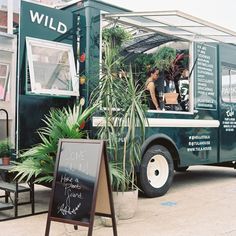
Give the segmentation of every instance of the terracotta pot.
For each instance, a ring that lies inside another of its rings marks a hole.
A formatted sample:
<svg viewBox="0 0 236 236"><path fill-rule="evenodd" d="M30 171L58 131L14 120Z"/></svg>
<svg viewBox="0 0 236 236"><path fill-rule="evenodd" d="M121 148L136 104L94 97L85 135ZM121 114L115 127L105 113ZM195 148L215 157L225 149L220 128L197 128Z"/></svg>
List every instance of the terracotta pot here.
<svg viewBox="0 0 236 236"><path fill-rule="evenodd" d="M6 156L2 158L2 164L5 165L9 165L10 163L10 157L9 157Z"/></svg>

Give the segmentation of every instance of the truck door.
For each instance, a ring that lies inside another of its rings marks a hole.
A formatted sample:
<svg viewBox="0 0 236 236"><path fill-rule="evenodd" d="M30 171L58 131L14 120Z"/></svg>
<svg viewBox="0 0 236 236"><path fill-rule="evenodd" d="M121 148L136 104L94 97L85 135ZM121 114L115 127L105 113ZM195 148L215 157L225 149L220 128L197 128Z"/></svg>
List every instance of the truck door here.
<svg viewBox="0 0 236 236"><path fill-rule="evenodd" d="M220 150L219 161L222 162L234 160L236 159L236 65L229 64L225 63L221 63L221 78L220 76L221 85L220 92L221 90L220 113Z"/></svg>

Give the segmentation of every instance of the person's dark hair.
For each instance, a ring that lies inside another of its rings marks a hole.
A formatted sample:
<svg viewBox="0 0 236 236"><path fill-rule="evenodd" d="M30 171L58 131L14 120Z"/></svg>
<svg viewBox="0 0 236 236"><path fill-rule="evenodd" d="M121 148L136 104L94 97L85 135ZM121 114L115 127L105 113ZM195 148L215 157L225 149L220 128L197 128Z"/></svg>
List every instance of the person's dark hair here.
<svg viewBox="0 0 236 236"><path fill-rule="evenodd" d="M150 75L153 74L157 71L160 70L156 67L154 67L150 69L147 71L147 77L148 77L152 76Z"/></svg>

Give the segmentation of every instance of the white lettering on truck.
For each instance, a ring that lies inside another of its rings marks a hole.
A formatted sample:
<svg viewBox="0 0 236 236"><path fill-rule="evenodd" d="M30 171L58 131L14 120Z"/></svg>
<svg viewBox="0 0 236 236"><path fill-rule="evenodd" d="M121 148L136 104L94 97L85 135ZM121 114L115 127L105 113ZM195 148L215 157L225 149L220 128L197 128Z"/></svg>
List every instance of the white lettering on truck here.
<svg viewBox="0 0 236 236"><path fill-rule="evenodd" d="M39 14L38 12L34 12L31 10L30 9L30 14L31 20L33 23L42 24L46 27L47 27L52 30L57 31L57 32L62 34L66 33L67 29L67 26L63 23L59 21L57 25L55 24L54 19L53 17L50 17L43 14Z"/></svg>

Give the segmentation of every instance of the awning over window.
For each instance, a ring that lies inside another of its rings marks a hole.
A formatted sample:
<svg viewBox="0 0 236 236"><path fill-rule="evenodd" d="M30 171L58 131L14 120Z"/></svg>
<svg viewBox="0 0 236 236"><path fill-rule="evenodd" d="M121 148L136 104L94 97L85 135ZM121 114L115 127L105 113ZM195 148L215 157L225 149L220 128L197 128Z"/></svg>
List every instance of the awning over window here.
<svg viewBox="0 0 236 236"><path fill-rule="evenodd" d="M181 39L186 41L203 42L219 42L236 44L236 32L230 30L225 28L179 11L157 11L155 12L133 12L114 14L104 14L103 19L109 24L122 25L128 27L130 31L135 32L132 34L138 36L151 34L153 35L157 33L169 40L171 36L174 39Z"/></svg>

